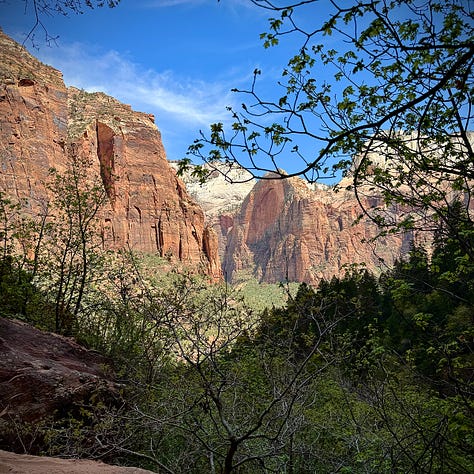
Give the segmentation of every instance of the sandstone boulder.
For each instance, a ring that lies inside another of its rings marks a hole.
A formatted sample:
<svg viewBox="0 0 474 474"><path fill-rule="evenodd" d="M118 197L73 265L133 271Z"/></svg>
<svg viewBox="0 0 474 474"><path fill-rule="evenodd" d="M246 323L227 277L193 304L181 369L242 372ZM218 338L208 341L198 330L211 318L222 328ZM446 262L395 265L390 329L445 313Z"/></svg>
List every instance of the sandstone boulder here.
<svg viewBox="0 0 474 474"><path fill-rule="evenodd" d="M114 466L105 464L101 462L86 460L69 460L56 458L25 455L16 454L0 450L0 474L6 473L15 474L113 474L145 474L153 472L139 468Z"/></svg>
<svg viewBox="0 0 474 474"><path fill-rule="evenodd" d="M120 390L121 386L110 377L110 361L96 352L88 350L76 343L73 339L40 330L20 321L0 318L0 417L2 421L15 420L22 422L33 422L57 413L65 413L76 405L80 405L91 398L112 404L121 402Z"/></svg>

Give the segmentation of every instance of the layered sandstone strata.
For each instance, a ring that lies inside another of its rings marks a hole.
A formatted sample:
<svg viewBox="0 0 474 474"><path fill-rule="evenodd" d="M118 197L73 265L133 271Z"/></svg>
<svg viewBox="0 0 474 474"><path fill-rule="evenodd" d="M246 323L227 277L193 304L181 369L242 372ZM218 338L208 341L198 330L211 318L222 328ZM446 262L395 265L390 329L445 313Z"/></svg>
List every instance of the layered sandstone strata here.
<svg viewBox="0 0 474 474"><path fill-rule="evenodd" d="M66 88L60 72L39 62L19 45L0 32L0 132L2 151L0 155L0 190L25 201L32 211L40 209L49 198L46 187L49 169L53 167L61 172L67 168L72 150L82 158L90 161L90 179L96 177L101 180L108 196L108 205L100 217L104 243L109 248L129 248L133 250L157 253L161 256L193 266L200 265L215 278L219 278L220 266L217 250L217 237L212 229L205 227L203 211L190 196L167 162L160 135L152 115L133 111L130 107L102 93L89 93L73 88Z"/></svg>
<svg viewBox="0 0 474 474"><path fill-rule="evenodd" d="M412 238L409 234L375 238L381 230L368 218L359 219L362 209L353 192L346 189L351 182L348 178L336 188L317 184L311 185L298 178L278 179L269 175L259 181L252 179L250 173L237 167L230 169L222 165L213 165L209 168L209 175L204 183L192 177L192 167L183 178L189 191L205 211L208 222L212 224L219 238L219 249L224 277L231 282L247 278L252 275L262 282L276 283L286 281L306 282L317 286L320 279L344 274L349 265L360 264L377 273L388 268L398 258L409 249ZM365 209L383 204L372 191L365 196L359 196ZM396 208L386 212L397 213Z"/></svg>
<svg viewBox="0 0 474 474"><path fill-rule="evenodd" d="M342 190L338 192L328 186L310 186L297 177L281 180L260 180L242 203L241 210L234 216L232 227L228 230L227 247L223 261L223 273L230 282L242 271L247 272L251 271L259 280L267 282L298 281L316 285L321 279L343 274L349 265L362 264L375 273L390 266L409 246L409 236L395 236L381 237L372 241L379 231L375 224L367 219L358 219L361 209L353 194ZM374 204L367 202L366 207Z"/></svg>

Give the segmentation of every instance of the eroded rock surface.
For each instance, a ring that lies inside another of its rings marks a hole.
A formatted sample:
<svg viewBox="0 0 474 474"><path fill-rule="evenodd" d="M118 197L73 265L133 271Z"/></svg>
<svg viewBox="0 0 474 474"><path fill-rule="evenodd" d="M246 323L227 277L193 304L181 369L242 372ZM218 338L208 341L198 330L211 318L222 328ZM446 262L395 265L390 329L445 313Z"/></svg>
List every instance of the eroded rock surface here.
<svg viewBox="0 0 474 474"><path fill-rule="evenodd" d="M14 454L9 452L0 450L0 474L6 473L15 474L113 474L145 474L153 472L139 468L114 466L105 464L101 462L86 460L69 460L56 458Z"/></svg>
<svg viewBox="0 0 474 474"><path fill-rule="evenodd" d="M407 248L409 240L399 236L380 239L374 244L368 243L379 230L366 218L354 223L361 211L353 193L320 186L311 188L299 179L254 182L242 169L214 171L204 185L186 177L184 185L167 162L159 133L150 114L140 113L104 94L65 88L60 72L38 62L3 33L0 37L1 80L0 89L0 133L4 146L1 161L0 189L27 200L32 209L48 198L44 185L49 167L64 168L72 145L76 153L92 160L91 174L101 181L109 198L109 205L100 217L104 244L109 248L129 247L135 250L157 253L173 262L178 261L191 265L198 265L215 278L223 274L231 282L240 271L253 274L264 282L299 281L317 285L319 278L342 274L346 264L363 263L371 270L384 269Z"/></svg>
<svg viewBox="0 0 474 474"><path fill-rule="evenodd" d="M20 321L0 318L0 418L4 420L15 419L22 422L33 422L52 415L56 412L66 412L76 405L80 405L93 397L108 403L120 402L120 385L110 378L110 361L96 352L88 350L76 343L73 339L40 330Z"/></svg>
<svg viewBox="0 0 474 474"><path fill-rule="evenodd" d="M89 93L73 88L66 88L60 72L39 62L20 46L0 31L0 139L2 143L0 158L0 190L11 196L24 200L34 213L41 212L50 198L45 185L48 180L48 170L53 167L61 172L65 170L72 155L90 161L90 179L96 179L103 184L109 198L107 207L100 216L104 245L109 248L129 248L133 250L156 253L169 259L194 266L200 266L215 278L219 278L220 266L218 253L208 254L217 249L217 238L210 229L205 229L203 211L189 195L184 186L168 163L159 132L152 115L133 111L130 107L102 93Z"/></svg>
<svg viewBox="0 0 474 474"><path fill-rule="evenodd" d="M379 231L375 224L367 218L358 220L362 210L353 192L345 190L351 181L341 182L337 192L333 187L322 185L310 185L300 178L255 180L244 170L236 167L230 170L223 165L211 173L205 183L201 184L189 174L183 178L192 195L206 212L206 217L219 237L219 253L221 258L223 275L230 282L253 275L262 282L275 283L286 281L296 281L317 285L320 279L344 274L347 264L363 264L376 274L387 268L409 248L412 236L393 235L372 241ZM368 192L367 197L360 197L367 208L380 204L380 198Z"/></svg>
<svg viewBox="0 0 474 474"><path fill-rule="evenodd" d="M218 254L222 262L227 252L227 239L229 231L234 226L234 217L238 213L245 198L252 189L256 181L248 171L236 166L230 169L225 165L213 164L212 168L206 165L203 167L209 171L205 181L201 183L199 178L192 175L192 166L182 178L190 195L196 200L204 211L207 225L213 229L217 238ZM172 167L177 168L177 163L171 162Z"/></svg>
<svg viewBox="0 0 474 474"><path fill-rule="evenodd" d="M267 282L298 281L316 285L320 279L343 274L348 264L364 264L370 270L377 272L390 266L409 245L408 236L390 236L371 241L379 231L375 225L367 219L356 221L362 210L351 192L343 191L336 192L327 186L311 187L298 177L282 180L260 180L245 199L239 212L234 217L233 225L228 229L227 248L223 261L223 272L230 281L242 270L249 270L261 280Z"/></svg>

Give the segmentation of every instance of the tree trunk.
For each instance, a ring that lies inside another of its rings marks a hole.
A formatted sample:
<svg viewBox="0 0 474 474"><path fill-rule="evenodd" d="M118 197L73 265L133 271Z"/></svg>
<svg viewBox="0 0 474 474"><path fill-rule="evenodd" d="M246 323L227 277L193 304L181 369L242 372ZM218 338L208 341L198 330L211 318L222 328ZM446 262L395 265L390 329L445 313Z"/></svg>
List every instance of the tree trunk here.
<svg viewBox="0 0 474 474"><path fill-rule="evenodd" d="M222 474L230 474L233 470L233 458L237 450L238 445L236 441L235 440L231 440L230 446L227 453Z"/></svg>

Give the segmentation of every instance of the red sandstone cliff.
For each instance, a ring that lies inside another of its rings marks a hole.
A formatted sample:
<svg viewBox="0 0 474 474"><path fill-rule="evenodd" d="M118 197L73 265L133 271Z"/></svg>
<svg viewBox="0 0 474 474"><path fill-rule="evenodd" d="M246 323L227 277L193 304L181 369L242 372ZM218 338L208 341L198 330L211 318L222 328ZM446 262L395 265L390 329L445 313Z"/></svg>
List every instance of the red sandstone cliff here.
<svg viewBox="0 0 474 474"><path fill-rule="evenodd" d="M209 223L213 225L219 238L219 251L225 278L231 282L253 274L262 282L302 281L315 285L323 278L330 278L334 275L342 275L345 271L345 266L354 263L365 264L369 270L378 273L389 266L409 248L410 236L392 235L370 242L380 231L373 222L366 218L354 223L362 212L353 192L342 190L346 187L342 182L338 192L329 186L310 185L298 178L254 181L245 170L235 168L231 170L223 167L219 171L210 169L208 180L202 185L189 172L183 178L191 194L202 205ZM368 196L363 204L368 208L372 205L378 204L376 196Z"/></svg>
<svg viewBox="0 0 474 474"><path fill-rule="evenodd" d="M129 107L102 93L89 93L65 86L60 72L37 61L16 43L0 32L0 135L2 143L0 189L20 198L27 198L31 208L47 194L44 184L50 167L64 169L72 145L83 156L92 158L91 174L101 179L109 197L108 207L100 216L104 241L109 248L128 246L135 250L150 252L192 265L203 265L208 273L217 278L221 273L220 258L225 276L231 281L239 271L253 272L261 281L272 282L287 280L316 284L320 278L342 273L345 264L364 262L371 271L391 264L407 243L400 237L390 236L371 245L361 241L373 238L377 232L375 225L366 219L352 225L361 211L353 195L348 192L335 193L331 188L310 188L300 179L261 181L250 191L250 183L240 186L227 183L217 172L204 187L187 180L192 197L167 163L159 132L151 115L133 111ZM204 222L204 213L194 200L200 201L208 214L208 223Z"/></svg>
<svg viewBox="0 0 474 474"><path fill-rule="evenodd" d="M263 282L299 281L316 285L320 279L344 274L346 265L354 263L365 264L369 270L378 274L409 248L410 236L392 235L370 242L380 231L370 219L362 219L354 223L362 212L353 192L343 190L347 186L341 183L339 193L330 187L321 185L309 185L299 178L254 181L243 169L222 167L219 171L210 169L208 178L203 185L189 172L183 178L191 194L204 209L209 223L213 226L219 238L219 250L225 278L231 282L253 275ZM377 203L377 198L369 195L363 204L368 208Z"/></svg>
<svg viewBox="0 0 474 474"><path fill-rule="evenodd" d="M401 236L391 236L377 239L375 243L368 242L378 233L377 227L367 219L355 222L361 211L353 194L345 191L336 192L328 187L311 188L299 177L283 180L260 180L245 199L239 213L235 216L232 227L228 229L227 246L223 260L223 271L226 278L232 281L240 270L252 271L260 280L265 282L302 281L315 285L321 279L343 274L345 265L356 263L366 265L368 269L376 272L391 265L409 243Z"/></svg>
<svg viewBox="0 0 474 474"><path fill-rule="evenodd" d="M60 171L65 169L69 151L74 148L91 161L91 175L100 176L109 197L107 209L100 217L106 245L111 248L129 247L134 250L151 252L192 265L203 265L209 274L218 277L221 271L217 249L217 237L211 228L205 228L203 211L188 194L184 186L168 164L159 132L151 115L134 111L129 107L102 93L89 93L65 86L60 72L41 63L0 31L0 139L2 150L0 157L0 191L26 200L33 210L40 200L47 199L46 182L49 168L54 167Z"/></svg>

